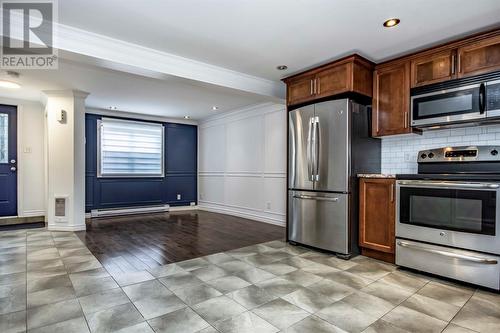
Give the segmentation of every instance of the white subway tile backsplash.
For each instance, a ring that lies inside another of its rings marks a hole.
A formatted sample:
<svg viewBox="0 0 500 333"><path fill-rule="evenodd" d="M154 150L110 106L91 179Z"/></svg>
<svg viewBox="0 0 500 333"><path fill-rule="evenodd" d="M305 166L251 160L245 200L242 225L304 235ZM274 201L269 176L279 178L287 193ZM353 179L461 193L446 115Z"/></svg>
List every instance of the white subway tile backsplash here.
<svg viewBox="0 0 500 333"><path fill-rule="evenodd" d="M417 155L420 150L443 147L448 145L453 146L482 145L500 145L500 123L495 125L481 126L467 128L447 129L427 131L420 135L408 135L382 138L382 150L381 154L382 164L382 168L381 172L390 174L413 173L417 173ZM409 160L405 159L405 155L409 155Z"/></svg>

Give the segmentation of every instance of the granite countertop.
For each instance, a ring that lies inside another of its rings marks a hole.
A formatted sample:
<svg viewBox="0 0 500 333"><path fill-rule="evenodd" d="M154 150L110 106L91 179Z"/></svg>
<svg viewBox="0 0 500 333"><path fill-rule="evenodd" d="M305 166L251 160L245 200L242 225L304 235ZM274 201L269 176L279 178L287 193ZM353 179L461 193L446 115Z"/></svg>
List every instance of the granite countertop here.
<svg viewBox="0 0 500 333"><path fill-rule="evenodd" d="M369 174L357 174L358 178L396 178L396 175L394 174L380 174L372 173L374 174L367 173Z"/></svg>

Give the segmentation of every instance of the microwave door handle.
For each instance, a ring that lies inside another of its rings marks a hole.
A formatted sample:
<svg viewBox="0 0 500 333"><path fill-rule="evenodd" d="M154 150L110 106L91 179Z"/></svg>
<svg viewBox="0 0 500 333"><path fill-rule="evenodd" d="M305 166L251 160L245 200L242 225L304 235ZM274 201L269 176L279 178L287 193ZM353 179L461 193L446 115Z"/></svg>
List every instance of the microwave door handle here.
<svg viewBox="0 0 500 333"><path fill-rule="evenodd" d="M484 82L483 84L482 82L479 88L479 108L480 114L484 114L485 110L486 102L486 90Z"/></svg>

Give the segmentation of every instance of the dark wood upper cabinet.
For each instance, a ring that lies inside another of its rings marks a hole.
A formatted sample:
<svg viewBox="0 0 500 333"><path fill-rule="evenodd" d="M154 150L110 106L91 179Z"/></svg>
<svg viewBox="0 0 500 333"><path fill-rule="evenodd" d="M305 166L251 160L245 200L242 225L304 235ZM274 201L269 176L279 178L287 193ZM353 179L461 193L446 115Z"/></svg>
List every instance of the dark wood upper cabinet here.
<svg viewBox="0 0 500 333"><path fill-rule="evenodd" d="M362 254L379 259L391 262L394 262L395 244L395 179L380 179L360 178L359 201L359 244L362 250Z"/></svg>
<svg viewBox="0 0 500 333"><path fill-rule="evenodd" d="M500 70L500 36L494 36L489 38L488 38L471 43L458 48L458 77L462 77L480 74Z"/></svg>
<svg viewBox="0 0 500 333"><path fill-rule="evenodd" d="M316 93L319 98L328 96L349 91L350 87L350 76L349 74L351 65L352 64L348 63L337 65L320 72L316 75L317 85L316 89Z"/></svg>
<svg viewBox="0 0 500 333"><path fill-rule="evenodd" d="M409 116L410 94L410 62L399 62L394 64L387 64L376 69L374 73L372 112L372 132L374 136L379 136L401 134L411 132Z"/></svg>
<svg viewBox="0 0 500 333"><path fill-rule="evenodd" d="M338 95L346 93L355 93L363 96L372 97L372 130L373 136L377 137L415 132L411 127L410 100L410 89L453 79L492 72L500 70L500 29L496 29L437 46L376 65L373 72L374 64L360 56L355 54L287 78L283 79L287 86L287 106L291 107L326 99Z"/></svg>
<svg viewBox="0 0 500 333"><path fill-rule="evenodd" d="M412 60L411 63L411 88L429 84L445 81L454 78L456 71L456 51L451 49L436 53L423 56Z"/></svg>
<svg viewBox="0 0 500 333"><path fill-rule="evenodd" d="M290 77L283 80L287 85L287 105L291 106L348 92L353 92L370 97L372 94L372 82L373 64L367 60L357 55L353 55L319 67Z"/></svg>
<svg viewBox="0 0 500 333"><path fill-rule="evenodd" d="M288 104L297 104L305 102L314 99L313 89L314 83L314 79L315 79L314 75L309 75L297 78L289 82L287 86L287 96Z"/></svg>

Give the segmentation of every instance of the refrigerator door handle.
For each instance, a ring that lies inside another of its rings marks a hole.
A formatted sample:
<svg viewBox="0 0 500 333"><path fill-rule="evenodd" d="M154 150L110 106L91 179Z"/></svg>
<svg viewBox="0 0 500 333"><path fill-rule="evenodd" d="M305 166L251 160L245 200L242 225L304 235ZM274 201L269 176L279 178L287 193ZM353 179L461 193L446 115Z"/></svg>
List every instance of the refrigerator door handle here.
<svg viewBox="0 0 500 333"><path fill-rule="evenodd" d="M315 153L314 152L315 161L314 169L315 177L315 181L319 181L319 168L320 148L320 123L319 118L317 115L315 118L315 128L314 132L315 140L314 138L315 145L315 149L314 147Z"/></svg>
<svg viewBox="0 0 500 333"><path fill-rule="evenodd" d="M338 202L340 198L336 197L322 197L316 196L298 195L293 195L293 198L300 199L310 200L325 201Z"/></svg>
<svg viewBox="0 0 500 333"><path fill-rule="evenodd" d="M309 180L314 181L313 169L312 160L313 162L312 153L312 148L313 142L312 144L313 126L314 120L312 116L309 120L308 125L308 132L306 152L307 158L308 176Z"/></svg>

